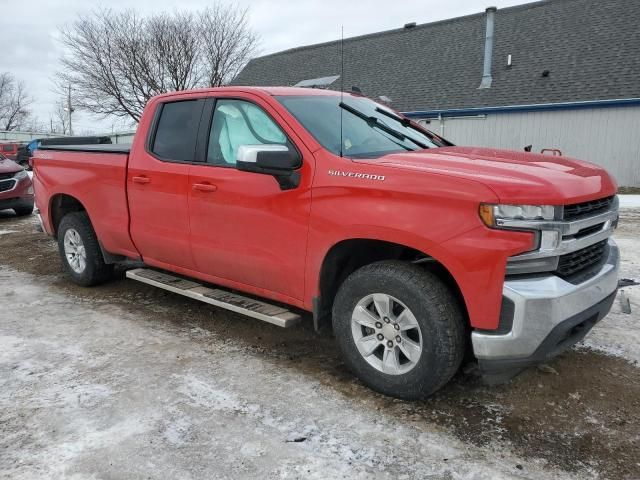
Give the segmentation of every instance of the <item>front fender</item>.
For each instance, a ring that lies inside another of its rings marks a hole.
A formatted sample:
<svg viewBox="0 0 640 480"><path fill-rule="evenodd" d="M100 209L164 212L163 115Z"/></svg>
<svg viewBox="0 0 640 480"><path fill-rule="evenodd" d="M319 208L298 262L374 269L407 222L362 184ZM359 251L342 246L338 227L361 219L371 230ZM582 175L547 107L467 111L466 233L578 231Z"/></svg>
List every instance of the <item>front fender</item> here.
<svg viewBox="0 0 640 480"><path fill-rule="evenodd" d="M448 271L458 286L464 300L470 323L473 328L492 330L498 328L506 263L508 257L531 248L533 235L523 232L510 232L494 230L481 226L470 229L442 242L436 242L416 234L392 228L361 224L345 227L342 231L343 235L314 249L311 245L308 256L306 278L309 295L304 301L310 310L313 306L313 298L320 295L320 274L324 260L332 247L345 240L358 239L378 240L393 243L419 251L434 259Z"/></svg>

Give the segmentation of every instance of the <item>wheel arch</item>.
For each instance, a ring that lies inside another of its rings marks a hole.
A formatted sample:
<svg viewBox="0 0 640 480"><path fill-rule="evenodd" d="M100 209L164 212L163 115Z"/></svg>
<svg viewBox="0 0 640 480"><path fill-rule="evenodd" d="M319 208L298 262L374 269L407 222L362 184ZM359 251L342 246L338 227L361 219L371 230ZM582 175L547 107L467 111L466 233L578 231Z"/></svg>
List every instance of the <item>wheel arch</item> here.
<svg viewBox="0 0 640 480"><path fill-rule="evenodd" d="M60 223L63 217L69 213L84 211L86 212L87 210L83 203L72 195L61 193L59 193L52 196L49 203L49 215L53 236L57 238L58 231Z"/></svg>
<svg viewBox="0 0 640 480"><path fill-rule="evenodd" d="M337 242L329 248L322 261L318 281L318 294L313 299L313 309L314 327L319 330L330 324L332 305L339 288L347 277L356 270L369 264L385 260L399 260L417 264L421 267L434 273L442 280L453 293L460 305L465 316L465 323L469 324L467 306L461 289L450 269L446 265L424 250L396 242L378 239L364 238L351 238Z"/></svg>
<svg viewBox="0 0 640 480"><path fill-rule="evenodd" d="M59 193L52 196L49 203L49 216L54 239L57 238L60 223L66 214L76 212L86 212L91 223L91 217L88 211L82 202L75 197L71 195L63 193ZM120 255L115 255L107 251L98 237L98 243L104 260L106 264L111 264L116 263L126 258Z"/></svg>

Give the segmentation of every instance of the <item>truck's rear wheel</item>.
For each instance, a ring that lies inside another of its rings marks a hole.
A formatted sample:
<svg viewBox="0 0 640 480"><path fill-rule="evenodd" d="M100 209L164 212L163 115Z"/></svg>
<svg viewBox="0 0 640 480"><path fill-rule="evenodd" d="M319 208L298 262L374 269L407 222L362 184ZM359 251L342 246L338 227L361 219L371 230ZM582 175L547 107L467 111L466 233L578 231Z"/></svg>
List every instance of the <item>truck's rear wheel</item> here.
<svg viewBox="0 0 640 480"><path fill-rule="evenodd" d="M363 382L375 390L387 395L407 399L417 399L427 397L448 382L460 366L464 353L464 332L463 315L455 297L439 278L415 265L397 261L384 261L365 266L350 275L341 286L334 303L333 312L334 332L347 365Z"/></svg>
<svg viewBox="0 0 640 480"><path fill-rule="evenodd" d="M58 238L59 250L64 266L74 282L82 286L92 286L106 281L113 276L113 265L105 263L96 235L86 212L73 212L64 216L60 223L58 230Z"/></svg>

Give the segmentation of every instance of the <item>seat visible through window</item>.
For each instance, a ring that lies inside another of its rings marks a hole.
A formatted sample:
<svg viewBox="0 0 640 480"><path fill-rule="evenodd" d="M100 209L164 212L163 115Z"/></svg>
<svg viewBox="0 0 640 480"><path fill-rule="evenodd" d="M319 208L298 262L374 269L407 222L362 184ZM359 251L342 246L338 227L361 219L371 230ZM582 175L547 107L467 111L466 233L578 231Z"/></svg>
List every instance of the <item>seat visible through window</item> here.
<svg viewBox="0 0 640 480"><path fill-rule="evenodd" d="M236 162L238 148L243 145L287 144L286 136L270 117L259 107L249 102L238 100L217 100L210 132L207 157L207 162L212 164L233 166Z"/></svg>

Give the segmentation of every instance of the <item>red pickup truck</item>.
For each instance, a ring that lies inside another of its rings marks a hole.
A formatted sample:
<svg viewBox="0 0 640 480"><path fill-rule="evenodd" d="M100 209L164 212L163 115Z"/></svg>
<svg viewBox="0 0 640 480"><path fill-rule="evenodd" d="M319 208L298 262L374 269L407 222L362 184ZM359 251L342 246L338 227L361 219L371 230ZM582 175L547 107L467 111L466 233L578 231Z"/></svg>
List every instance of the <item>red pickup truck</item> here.
<svg viewBox="0 0 640 480"><path fill-rule="evenodd" d="M403 398L423 398L440 388L457 372L466 353L472 352L487 380L503 380L532 364L543 362L582 339L609 310L617 290L618 249L611 237L619 219L615 182L602 168L582 161L521 152L455 146L394 111L363 96L314 89L229 87L167 94L153 98L147 106L131 148L119 145L47 147L34 153L36 200L46 232L58 238L61 257L72 279L83 286L108 280L116 262L132 258L150 267L128 271L131 278L283 326L294 324L302 310L312 312L316 328L330 323L347 365L369 386L386 394Z"/></svg>

